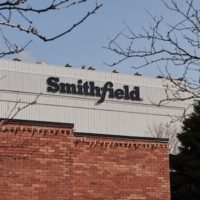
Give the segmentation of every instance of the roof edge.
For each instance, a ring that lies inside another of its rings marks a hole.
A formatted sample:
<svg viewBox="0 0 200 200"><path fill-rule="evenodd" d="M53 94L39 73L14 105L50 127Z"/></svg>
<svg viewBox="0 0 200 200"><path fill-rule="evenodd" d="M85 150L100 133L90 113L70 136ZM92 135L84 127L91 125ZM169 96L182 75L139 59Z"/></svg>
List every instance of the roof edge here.
<svg viewBox="0 0 200 200"><path fill-rule="evenodd" d="M168 143L169 139L167 138L161 138L147 137L131 136L114 135L108 134L104 134L88 133L78 132L74 132L74 136L77 137L88 137L97 138L97 137L108 139L110 138L111 139L113 138L123 140L132 140L137 141L135 140L139 141L140 140L145 141L149 142L147 141L155 142L164 143Z"/></svg>
<svg viewBox="0 0 200 200"><path fill-rule="evenodd" d="M66 123L54 122L44 121L30 120L14 119L10 119L0 118L0 122L4 120L6 120L6 124L13 124L28 125L44 126L52 127L69 128L74 128L74 124L72 123Z"/></svg>

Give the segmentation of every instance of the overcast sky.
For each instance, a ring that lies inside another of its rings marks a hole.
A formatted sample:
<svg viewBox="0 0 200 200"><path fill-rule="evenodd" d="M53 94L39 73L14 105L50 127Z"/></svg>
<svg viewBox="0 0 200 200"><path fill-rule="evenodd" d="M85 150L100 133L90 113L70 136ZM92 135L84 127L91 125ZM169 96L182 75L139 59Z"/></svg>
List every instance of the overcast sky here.
<svg viewBox="0 0 200 200"><path fill-rule="evenodd" d="M49 64L65 66L66 62L73 66L78 67L83 65L92 66L99 70L113 71L112 69L103 63L110 63L118 59L118 57L102 47L108 45L108 37L113 37L120 31L124 30L125 26L123 21L126 21L134 31L140 31L141 26L147 26L150 20L148 15L145 10L149 10L153 14L158 15L163 14L170 19L164 6L161 0L101 0L104 6L76 29L69 34L55 41L49 43L45 43L36 38L34 40L20 56L20 58L24 60L45 62ZM41 16L33 18L38 24L40 31L51 35L55 34L74 23L77 19L81 18L87 10L94 7L94 0L88 0L87 4L79 9L75 7L68 12L63 13L59 13L55 16ZM126 63L116 67L118 71L132 74L136 72L131 67L134 63ZM12 38L23 42L28 40L28 37L17 34L19 33L9 32ZM158 71L152 69L148 70L140 70L145 76L154 76L158 75Z"/></svg>

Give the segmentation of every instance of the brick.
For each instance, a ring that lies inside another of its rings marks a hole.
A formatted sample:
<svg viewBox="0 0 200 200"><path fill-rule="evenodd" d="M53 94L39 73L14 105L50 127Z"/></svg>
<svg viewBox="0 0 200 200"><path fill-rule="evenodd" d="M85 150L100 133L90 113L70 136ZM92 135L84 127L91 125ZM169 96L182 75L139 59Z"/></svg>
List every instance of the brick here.
<svg viewBox="0 0 200 200"><path fill-rule="evenodd" d="M0 131L0 200L37 200L41 199L54 200L112 200L116 199L121 200L170 200L169 179L169 167L168 146L163 143L148 141L113 138L91 137L84 138L75 136L72 129L63 129L60 132L58 127L47 127L43 128L35 126L22 125L16 124L17 130L8 124Z"/></svg>

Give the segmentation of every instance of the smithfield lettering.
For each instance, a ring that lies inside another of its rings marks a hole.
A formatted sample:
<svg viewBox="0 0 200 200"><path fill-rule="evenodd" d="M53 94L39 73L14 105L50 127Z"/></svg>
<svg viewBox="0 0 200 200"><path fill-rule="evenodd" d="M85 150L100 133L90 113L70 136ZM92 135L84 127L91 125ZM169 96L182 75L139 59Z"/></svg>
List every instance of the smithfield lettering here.
<svg viewBox="0 0 200 200"><path fill-rule="evenodd" d="M130 92L129 90L129 86L125 85L124 84L123 89L114 89L113 87L113 83L109 81L104 84L103 87L95 86L95 82L89 81L83 82L81 79L77 81L77 84L66 83L60 82L59 78L57 77L49 77L47 80L47 92L65 94L81 95L99 97L99 100L96 102L100 104L100 103L104 102L106 95L111 99L115 99L122 100L120 99L135 101L141 101L139 87L134 87Z"/></svg>

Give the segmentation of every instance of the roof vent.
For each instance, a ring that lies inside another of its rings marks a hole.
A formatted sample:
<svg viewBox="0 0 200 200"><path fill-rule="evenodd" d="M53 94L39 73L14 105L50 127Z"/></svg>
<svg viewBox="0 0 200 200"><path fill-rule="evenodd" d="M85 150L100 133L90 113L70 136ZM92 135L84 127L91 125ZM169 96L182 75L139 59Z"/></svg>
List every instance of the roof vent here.
<svg viewBox="0 0 200 200"><path fill-rule="evenodd" d="M66 67L73 67L71 65L67 63L65 66Z"/></svg>
<svg viewBox="0 0 200 200"><path fill-rule="evenodd" d="M143 75L137 72L133 75L137 76L141 76Z"/></svg>
<svg viewBox="0 0 200 200"><path fill-rule="evenodd" d="M20 59L16 58L14 58L13 61L22 61Z"/></svg>
<svg viewBox="0 0 200 200"><path fill-rule="evenodd" d="M177 78L178 81L183 81L185 79L182 77Z"/></svg>
<svg viewBox="0 0 200 200"><path fill-rule="evenodd" d="M158 75L160 76L156 76L156 78L158 78L161 79L165 77Z"/></svg>
<svg viewBox="0 0 200 200"><path fill-rule="evenodd" d="M115 69L111 72L114 73L120 73Z"/></svg>
<svg viewBox="0 0 200 200"><path fill-rule="evenodd" d="M89 68L88 66L88 70L95 70L95 67L94 69L91 65Z"/></svg>

